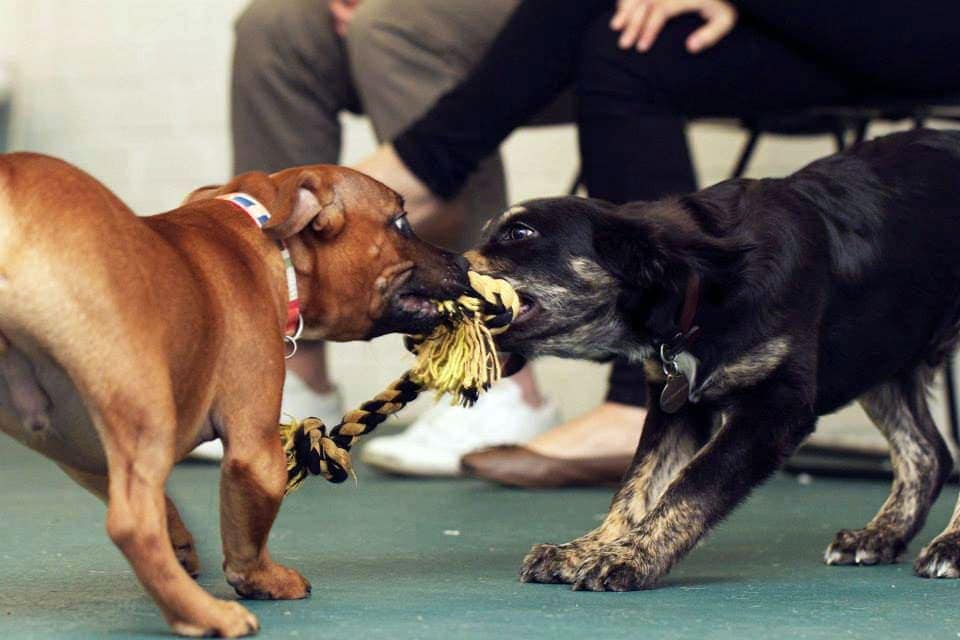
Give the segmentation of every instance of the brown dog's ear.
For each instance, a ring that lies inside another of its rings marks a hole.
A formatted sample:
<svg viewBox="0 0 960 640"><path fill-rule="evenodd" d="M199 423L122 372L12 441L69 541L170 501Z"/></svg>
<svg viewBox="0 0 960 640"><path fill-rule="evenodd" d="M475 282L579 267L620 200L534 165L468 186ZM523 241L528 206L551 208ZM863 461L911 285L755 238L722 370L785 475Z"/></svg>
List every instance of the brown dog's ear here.
<svg viewBox="0 0 960 640"><path fill-rule="evenodd" d="M223 185L207 185L194 190L185 198L181 204L182 206L195 201L208 199L212 197L215 193L221 189Z"/></svg>
<svg viewBox="0 0 960 640"><path fill-rule="evenodd" d="M321 174L311 171L303 171L288 178L281 178L276 205L272 211L274 218L264 227L264 231L269 237L279 240L288 238L300 232L309 224L326 239L333 238L340 232L344 223L344 207L336 191L333 179L325 173Z"/></svg>

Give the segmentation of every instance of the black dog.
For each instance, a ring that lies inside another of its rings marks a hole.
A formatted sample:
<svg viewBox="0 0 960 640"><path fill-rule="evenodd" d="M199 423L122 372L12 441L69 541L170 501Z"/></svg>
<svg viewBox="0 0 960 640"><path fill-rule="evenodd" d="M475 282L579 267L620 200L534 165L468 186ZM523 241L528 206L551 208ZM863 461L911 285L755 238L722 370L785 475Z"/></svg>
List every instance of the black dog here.
<svg viewBox="0 0 960 640"><path fill-rule="evenodd" d="M476 268L511 281L524 302L515 324L501 338L501 347L522 356L551 355L602 360L619 354L646 363L651 404L635 458L602 526L565 545L536 545L523 562L523 581L571 583L575 589L623 591L651 587L718 522L776 469L814 429L818 417L857 399L890 443L895 479L890 497L865 528L839 532L824 554L827 564L894 563L921 526L953 463L931 417L925 396L934 370L954 347L960 320L960 133L917 131L884 137L814 163L785 179L730 180L689 196L621 206L580 198L540 199L515 207L491 223L482 248L467 255ZM923 577L960 577L960 512L943 533L921 552L914 569Z"/></svg>

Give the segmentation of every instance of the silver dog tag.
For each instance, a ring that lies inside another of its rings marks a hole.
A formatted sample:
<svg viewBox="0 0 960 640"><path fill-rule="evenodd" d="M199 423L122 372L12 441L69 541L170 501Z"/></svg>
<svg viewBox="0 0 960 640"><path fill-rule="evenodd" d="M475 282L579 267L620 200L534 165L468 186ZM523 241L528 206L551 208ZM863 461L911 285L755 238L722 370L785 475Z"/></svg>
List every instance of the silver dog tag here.
<svg viewBox="0 0 960 640"><path fill-rule="evenodd" d="M689 392L690 390L688 378L680 371L672 372L667 375L666 383L663 389L659 400L660 408L666 413L671 414L675 413L685 405L689 398Z"/></svg>

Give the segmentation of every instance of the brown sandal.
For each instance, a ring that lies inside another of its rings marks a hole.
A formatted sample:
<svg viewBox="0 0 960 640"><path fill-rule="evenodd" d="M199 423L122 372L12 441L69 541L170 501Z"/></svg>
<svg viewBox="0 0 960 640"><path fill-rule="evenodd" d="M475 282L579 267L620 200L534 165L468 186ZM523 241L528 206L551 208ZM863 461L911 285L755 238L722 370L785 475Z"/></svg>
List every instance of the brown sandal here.
<svg viewBox="0 0 960 640"><path fill-rule="evenodd" d="M513 487L528 488L554 488L580 486L601 486L618 485L633 459L629 456L612 456L592 458L567 459L544 456L522 446L500 446L471 452L461 458L461 469L465 475Z"/></svg>

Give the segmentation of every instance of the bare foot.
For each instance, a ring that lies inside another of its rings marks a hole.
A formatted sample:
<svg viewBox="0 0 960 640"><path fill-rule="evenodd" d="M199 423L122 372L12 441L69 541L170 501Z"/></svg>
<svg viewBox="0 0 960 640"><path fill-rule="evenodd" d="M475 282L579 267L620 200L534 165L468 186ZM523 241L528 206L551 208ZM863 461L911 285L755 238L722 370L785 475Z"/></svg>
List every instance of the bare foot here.
<svg viewBox="0 0 960 640"><path fill-rule="evenodd" d="M542 455L557 458L587 458L617 456L630 456L635 452L639 439L646 412L644 408L609 402L605 402L596 408L572 420L566 422L538 436L528 442L524 446Z"/></svg>
<svg viewBox="0 0 960 640"><path fill-rule="evenodd" d="M438 213L445 202L433 194L425 184L413 173L408 169L390 144L380 146L375 152L358 163L354 168L378 180L403 195L411 223L419 222Z"/></svg>
<svg viewBox="0 0 960 640"><path fill-rule="evenodd" d="M409 170L393 149L392 145L387 144L381 146L372 154L357 164L354 168L382 182L399 193L404 197L409 221L420 236L429 242L451 247L460 243L466 221L466 210L460 198L446 201L433 194L425 184L413 173Z"/></svg>

